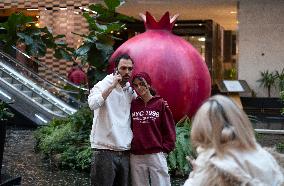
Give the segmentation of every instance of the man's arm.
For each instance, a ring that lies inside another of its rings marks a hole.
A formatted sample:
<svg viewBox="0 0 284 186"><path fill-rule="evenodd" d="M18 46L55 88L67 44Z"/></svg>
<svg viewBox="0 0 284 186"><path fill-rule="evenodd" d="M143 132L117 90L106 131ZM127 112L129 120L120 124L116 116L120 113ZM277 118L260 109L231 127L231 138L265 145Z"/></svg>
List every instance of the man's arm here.
<svg viewBox="0 0 284 186"><path fill-rule="evenodd" d="M117 75L114 75L113 83L105 90L103 91L102 96L105 101L109 95L112 91L117 85L121 80L122 78L120 74L115 74Z"/></svg>
<svg viewBox="0 0 284 186"><path fill-rule="evenodd" d="M102 92L102 96L105 101L109 95L115 87L111 85L112 86L110 86L105 90Z"/></svg>
<svg viewBox="0 0 284 186"><path fill-rule="evenodd" d="M119 75L117 75L113 77L113 82L110 84L109 85L105 85L104 80L103 80L99 82L91 89L90 94L88 97L88 103L91 110L95 110L102 106L104 102L105 101L112 91L117 85L121 79L121 76Z"/></svg>

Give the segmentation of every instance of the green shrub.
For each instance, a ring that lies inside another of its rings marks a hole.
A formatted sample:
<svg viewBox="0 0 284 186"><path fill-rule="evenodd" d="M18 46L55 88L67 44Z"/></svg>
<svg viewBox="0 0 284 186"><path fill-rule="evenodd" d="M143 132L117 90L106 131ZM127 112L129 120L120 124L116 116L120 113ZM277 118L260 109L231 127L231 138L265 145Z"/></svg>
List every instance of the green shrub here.
<svg viewBox="0 0 284 186"><path fill-rule="evenodd" d="M284 102L284 91L281 91L280 93L280 97L283 102ZM282 112L280 113L284 114L284 108L282 108Z"/></svg>
<svg viewBox="0 0 284 186"><path fill-rule="evenodd" d="M281 72L277 71L275 72L276 76L276 80L278 84L279 89L280 91L284 91L284 67Z"/></svg>
<svg viewBox="0 0 284 186"><path fill-rule="evenodd" d="M186 160L186 156L189 156L196 157L196 155L190 142L190 137L191 125L190 121L188 117L184 118L176 124L176 148L169 154L168 159L168 163L169 171L173 174L178 176L182 176L187 175L192 169L192 167L188 164L190 163Z"/></svg>
<svg viewBox="0 0 284 186"><path fill-rule="evenodd" d="M36 148L50 159L56 161L55 163L60 167L71 168L81 170L89 170L91 162L92 153L89 140L89 135L91 130L92 120L92 114L89 108L82 108L75 114L65 119L54 119L46 126L40 128L35 131L35 136L37 143ZM187 175L192 168L189 165L188 161L186 160L186 156L191 156L196 157L195 152L194 152L189 139L190 135L191 126L189 118L186 117L176 124L176 148L168 155L168 163L169 169L172 174L182 176Z"/></svg>
<svg viewBox="0 0 284 186"><path fill-rule="evenodd" d="M284 153L284 143L278 143L276 146L276 150L281 153Z"/></svg>
<svg viewBox="0 0 284 186"><path fill-rule="evenodd" d="M75 114L64 119L54 119L46 126L40 128L35 131L36 144L36 148L49 158L52 159L56 159L58 165L64 167L69 167L84 170L89 168L91 160L91 152L89 139L89 135L91 130L92 122L92 113L89 108L83 108L76 112Z"/></svg>
<svg viewBox="0 0 284 186"><path fill-rule="evenodd" d="M0 101L0 120L2 124L2 121L5 121L9 119L10 118L14 117L14 115L7 107L6 103L2 101Z"/></svg>
<svg viewBox="0 0 284 186"><path fill-rule="evenodd" d="M260 83L260 87L268 88L267 89L268 93L268 97L271 97L271 88L275 86L276 84L277 77L275 73L273 72L269 72L268 70L261 72L260 71L261 77L261 78L256 81Z"/></svg>

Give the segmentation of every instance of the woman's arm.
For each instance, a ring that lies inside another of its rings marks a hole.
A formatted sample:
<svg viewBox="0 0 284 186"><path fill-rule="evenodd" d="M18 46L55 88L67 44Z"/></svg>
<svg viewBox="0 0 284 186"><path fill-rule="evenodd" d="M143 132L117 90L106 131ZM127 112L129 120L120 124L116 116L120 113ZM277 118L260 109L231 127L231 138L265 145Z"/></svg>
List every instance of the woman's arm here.
<svg viewBox="0 0 284 186"><path fill-rule="evenodd" d="M162 129L163 143L163 152L168 153L172 151L175 147L176 136L175 125L175 121L174 121L172 113L168 105L164 100L162 104L162 110L161 117L162 126L161 131Z"/></svg>

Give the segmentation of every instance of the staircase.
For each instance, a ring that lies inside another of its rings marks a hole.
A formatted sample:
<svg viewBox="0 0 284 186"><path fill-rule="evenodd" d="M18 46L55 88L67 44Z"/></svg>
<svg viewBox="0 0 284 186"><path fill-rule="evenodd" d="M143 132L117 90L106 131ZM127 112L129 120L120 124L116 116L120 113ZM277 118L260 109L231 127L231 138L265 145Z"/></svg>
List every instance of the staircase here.
<svg viewBox="0 0 284 186"><path fill-rule="evenodd" d="M51 72L56 77L52 78L58 83L54 83L41 77L31 69L2 51L0 51L0 99L6 103L10 103L10 106L31 120L38 125L44 125L54 118L63 118L76 112L78 108L82 107L85 104L76 98L79 94L79 92L85 92L86 94L87 89L75 85L69 82L55 73ZM62 89L67 83L70 88L71 86L73 91L69 91ZM39 63L41 68L48 68Z"/></svg>

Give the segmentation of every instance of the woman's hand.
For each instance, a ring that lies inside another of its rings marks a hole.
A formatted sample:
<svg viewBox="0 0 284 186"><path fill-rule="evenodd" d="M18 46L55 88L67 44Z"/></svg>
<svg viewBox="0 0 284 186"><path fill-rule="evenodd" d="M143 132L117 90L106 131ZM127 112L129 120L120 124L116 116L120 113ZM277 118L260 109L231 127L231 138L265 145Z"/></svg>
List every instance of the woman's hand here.
<svg viewBox="0 0 284 186"><path fill-rule="evenodd" d="M186 160L189 162L192 167L193 171L196 167L195 159L189 156L186 156Z"/></svg>

